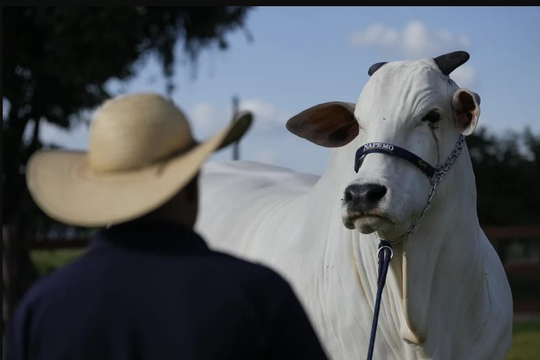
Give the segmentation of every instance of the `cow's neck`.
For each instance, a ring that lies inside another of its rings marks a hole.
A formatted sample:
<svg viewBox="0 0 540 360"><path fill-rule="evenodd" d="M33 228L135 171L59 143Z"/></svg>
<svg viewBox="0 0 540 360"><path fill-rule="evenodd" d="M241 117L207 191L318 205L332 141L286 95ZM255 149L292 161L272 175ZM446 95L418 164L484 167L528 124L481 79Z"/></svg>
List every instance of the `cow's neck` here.
<svg viewBox="0 0 540 360"><path fill-rule="evenodd" d="M395 261L390 269L396 286L401 292L404 320L400 330L403 337L414 344L423 343L429 335L430 322L447 322L455 320L444 318L456 313L448 310L453 298L462 297L464 307L469 298L476 294L475 290L483 278L480 274L484 263L478 259L482 256L482 251L479 247L479 227L476 212L476 189L468 152L464 151L460 160L456 164L452 174L443 180L445 186L440 189L437 195L439 199L428 212L425 218L414 233L403 243L395 247Z"/></svg>
<svg viewBox="0 0 540 360"><path fill-rule="evenodd" d="M476 189L469 155L466 148L452 170L443 180L446 186L440 186L436 196L447 200L435 202L413 234L404 242L394 245L394 254L383 298L383 308L395 307L387 314L398 314L400 327L400 336L414 347L418 345L417 350L421 350L428 338L442 338L432 332L451 326L456 322L450 317L461 310L452 308L457 304L463 309L474 303L476 297L486 296L484 289L483 266L480 233L476 211ZM364 283L362 287L369 290L366 296L375 295L377 266L376 253L378 241L373 234L365 235L352 231L353 247L357 260L355 265L360 281ZM336 194L340 196L346 185L337 172L333 174L332 169L343 169L344 165L336 162L344 156L333 156L330 162L330 170L320 179L326 189L331 182L335 186ZM343 235L351 231L343 228ZM374 299L367 299L371 304ZM428 344L433 348L436 344Z"/></svg>

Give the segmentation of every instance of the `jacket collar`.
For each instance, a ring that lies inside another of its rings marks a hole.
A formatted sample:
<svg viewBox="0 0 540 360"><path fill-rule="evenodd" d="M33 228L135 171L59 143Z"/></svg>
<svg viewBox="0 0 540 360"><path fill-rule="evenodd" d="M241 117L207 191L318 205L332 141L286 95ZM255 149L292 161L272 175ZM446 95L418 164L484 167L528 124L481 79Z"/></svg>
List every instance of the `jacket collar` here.
<svg viewBox="0 0 540 360"><path fill-rule="evenodd" d="M204 240L196 233L192 229L182 225L168 222L150 222L134 221L132 222L111 226L111 227L100 231L95 235L92 243L92 247L113 246L128 249L152 252L179 253L204 253L210 251Z"/></svg>

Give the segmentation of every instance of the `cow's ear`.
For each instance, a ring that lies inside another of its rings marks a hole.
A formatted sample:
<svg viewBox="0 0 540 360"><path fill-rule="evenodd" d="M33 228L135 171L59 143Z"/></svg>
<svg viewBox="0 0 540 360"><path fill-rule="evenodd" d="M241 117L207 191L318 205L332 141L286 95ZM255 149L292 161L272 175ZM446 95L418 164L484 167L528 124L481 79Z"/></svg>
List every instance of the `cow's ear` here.
<svg viewBox="0 0 540 360"><path fill-rule="evenodd" d="M456 116L456 125L461 133L466 136L472 134L476 127L480 113L480 96L477 94L466 89L460 88L454 93L453 100L453 106Z"/></svg>
<svg viewBox="0 0 540 360"><path fill-rule="evenodd" d="M298 136L306 139L318 145L326 147L340 147L346 145L358 135L359 127L357 120L354 116L355 104L343 102L327 102L307 109L288 120L286 126L289 131Z"/></svg>

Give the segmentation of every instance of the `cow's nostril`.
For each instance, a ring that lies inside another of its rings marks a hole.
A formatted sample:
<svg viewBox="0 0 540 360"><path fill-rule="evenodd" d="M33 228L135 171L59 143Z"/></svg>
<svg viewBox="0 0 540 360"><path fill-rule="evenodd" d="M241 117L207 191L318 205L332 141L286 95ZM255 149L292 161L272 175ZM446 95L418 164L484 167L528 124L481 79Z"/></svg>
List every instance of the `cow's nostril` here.
<svg viewBox="0 0 540 360"><path fill-rule="evenodd" d="M358 206L358 204L365 204L361 206L369 206L373 205L383 198L387 192L387 188L384 186L376 184L353 184L348 186L345 190L344 195L344 200L346 203L353 204L353 206Z"/></svg>
<svg viewBox="0 0 540 360"><path fill-rule="evenodd" d="M384 196L387 192L387 188L384 186L374 184L370 184L366 192L366 200L373 203L377 202L384 197Z"/></svg>
<svg viewBox="0 0 540 360"><path fill-rule="evenodd" d="M352 201L354 196L353 191L352 193L351 189L347 188L345 191L344 196L344 201L347 202L347 203Z"/></svg>

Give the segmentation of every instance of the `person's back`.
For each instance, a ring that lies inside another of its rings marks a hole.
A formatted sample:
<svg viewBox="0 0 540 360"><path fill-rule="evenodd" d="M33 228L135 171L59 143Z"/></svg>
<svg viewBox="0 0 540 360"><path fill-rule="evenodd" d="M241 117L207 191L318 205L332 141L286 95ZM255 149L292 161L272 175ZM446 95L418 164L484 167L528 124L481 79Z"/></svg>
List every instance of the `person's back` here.
<svg viewBox="0 0 540 360"><path fill-rule="evenodd" d="M19 320L10 334L16 342L25 339L33 346L26 349L23 344L8 349L7 358L42 359L275 359L321 358L322 350L297 300L288 284L278 275L268 268L210 250L199 236L186 227L172 224L134 223L113 227L98 234L86 254L41 281L29 293L15 315Z"/></svg>
<svg viewBox="0 0 540 360"><path fill-rule="evenodd" d="M113 223L112 227L99 231L84 255L42 279L31 288L19 304L6 329L6 360L91 359L326 359L325 353L302 307L288 283L270 268L210 250L203 239L192 230L198 211L198 171L205 158L214 151L240 138L248 128L251 118L244 117L205 142L197 144L191 137L189 126L182 113L168 100L152 94L126 96L112 100L99 109L92 125L89 154L66 151L40 152L30 160L27 170L27 180L33 199L50 216L70 225L100 227Z"/></svg>

